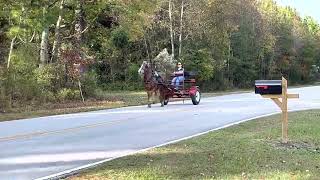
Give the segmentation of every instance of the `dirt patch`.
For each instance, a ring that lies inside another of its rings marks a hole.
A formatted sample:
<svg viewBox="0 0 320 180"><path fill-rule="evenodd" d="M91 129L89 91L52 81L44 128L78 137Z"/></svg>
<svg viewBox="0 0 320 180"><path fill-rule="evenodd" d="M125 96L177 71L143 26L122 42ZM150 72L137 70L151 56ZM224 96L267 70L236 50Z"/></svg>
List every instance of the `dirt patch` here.
<svg viewBox="0 0 320 180"><path fill-rule="evenodd" d="M64 103L48 104L46 107L46 109L53 108L55 109L70 108L89 107L96 106L100 106L116 104L124 104L124 102L120 101L85 101L84 103L82 102L70 102Z"/></svg>
<svg viewBox="0 0 320 180"><path fill-rule="evenodd" d="M278 141L269 142L269 144L273 146L273 147L277 149L290 150L305 150L320 154L320 147L308 142L290 142L286 143L286 144L279 141Z"/></svg>

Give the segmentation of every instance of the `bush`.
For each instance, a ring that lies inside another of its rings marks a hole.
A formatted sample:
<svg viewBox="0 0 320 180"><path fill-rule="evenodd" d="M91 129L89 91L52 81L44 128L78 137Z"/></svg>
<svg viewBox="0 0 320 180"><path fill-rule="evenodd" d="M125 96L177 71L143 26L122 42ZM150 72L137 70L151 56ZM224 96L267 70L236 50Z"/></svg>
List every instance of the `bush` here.
<svg viewBox="0 0 320 180"><path fill-rule="evenodd" d="M114 45L116 47L120 49L121 49L127 46L129 42L129 35L124 29L120 28L116 29L116 30L112 32L112 39L111 37L112 42Z"/></svg>
<svg viewBox="0 0 320 180"><path fill-rule="evenodd" d="M29 100L34 99L38 96L38 92L36 80L33 71L37 69L38 63L38 58L37 47L31 44L25 44L27 45L17 48L14 52L11 61L10 67L7 73L6 78L7 76L6 83L6 89L10 91L6 92L11 94L13 99L16 100L26 101Z"/></svg>
<svg viewBox="0 0 320 180"><path fill-rule="evenodd" d="M34 70L34 74L36 81L36 85L38 93L37 97L40 98L41 101L46 102L48 101L51 102L57 101L56 100L55 94L61 89L63 82L64 72L63 68L64 69L62 65L54 64L49 64L41 68L38 68Z"/></svg>
<svg viewBox="0 0 320 180"><path fill-rule="evenodd" d="M215 68L213 64L214 61L213 60L211 56L211 55L207 49L200 49L202 50L193 51L188 55L185 57L186 61L185 60L186 68L188 68L184 70L189 71L193 71L198 72L198 76L197 76L199 79L204 81L212 78L214 74L214 70Z"/></svg>
<svg viewBox="0 0 320 180"><path fill-rule="evenodd" d="M48 92L42 95L42 97L43 97L45 102L56 102L57 100L57 99L54 93L49 91Z"/></svg>
<svg viewBox="0 0 320 180"><path fill-rule="evenodd" d="M128 73L129 77L128 80L131 82L139 82L140 78L139 73L138 75L138 71L140 67L136 64L131 64L128 69Z"/></svg>
<svg viewBox="0 0 320 180"><path fill-rule="evenodd" d="M93 97L95 95L95 91L98 87L98 82L97 73L95 71L91 70L83 74L81 78L82 89L84 96L89 97Z"/></svg>
<svg viewBox="0 0 320 180"><path fill-rule="evenodd" d="M8 104L9 102L8 98L6 97L4 88L2 87L0 87L0 113L3 112L5 112L7 108L11 105Z"/></svg>
<svg viewBox="0 0 320 180"><path fill-rule="evenodd" d="M8 99L6 95L6 81L7 83L5 72L4 74L4 70L1 69L1 66L0 68L0 112L5 112L5 111L8 107L9 106L8 103Z"/></svg>
<svg viewBox="0 0 320 180"><path fill-rule="evenodd" d="M316 65L312 65L309 77L312 82L317 81L319 81L320 77L320 67Z"/></svg>
<svg viewBox="0 0 320 180"><path fill-rule="evenodd" d="M66 88L64 88L60 90L57 94L57 98L60 102L64 102L68 100L73 100L80 99L80 91L78 90L74 90Z"/></svg>
<svg viewBox="0 0 320 180"><path fill-rule="evenodd" d="M34 73L36 78L37 83L37 87L42 91L40 92L46 92L50 91L52 92L56 92L61 88L64 75L64 69L62 65L54 64L50 64L45 66L44 67L35 69Z"/></svg>

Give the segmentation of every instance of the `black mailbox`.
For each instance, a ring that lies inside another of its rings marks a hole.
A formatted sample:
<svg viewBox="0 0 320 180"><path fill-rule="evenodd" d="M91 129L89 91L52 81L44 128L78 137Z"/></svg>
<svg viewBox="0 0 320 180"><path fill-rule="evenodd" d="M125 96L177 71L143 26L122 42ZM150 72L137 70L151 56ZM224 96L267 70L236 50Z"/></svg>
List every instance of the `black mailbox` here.
<svg viewBox="0 0 320 180"><path fill-rule="evenodd" d="M282 81L280 80L256 80L255 83L255 93L258 94L265 95L269 94L276 95L282 94Z"/></svg>

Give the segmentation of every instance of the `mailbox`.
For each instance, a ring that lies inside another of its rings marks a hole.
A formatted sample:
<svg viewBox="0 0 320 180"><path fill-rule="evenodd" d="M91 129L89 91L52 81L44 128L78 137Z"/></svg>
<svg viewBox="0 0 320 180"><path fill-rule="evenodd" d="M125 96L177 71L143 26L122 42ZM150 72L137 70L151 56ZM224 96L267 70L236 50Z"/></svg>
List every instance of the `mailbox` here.
<svg viewBox="0 0 320 180"><path fill-rule="evenodd" d="M282 81L280 80L256 80L255 83L255 93L258 94L265 95L269 94L276 95L282 94Z"/></svg>

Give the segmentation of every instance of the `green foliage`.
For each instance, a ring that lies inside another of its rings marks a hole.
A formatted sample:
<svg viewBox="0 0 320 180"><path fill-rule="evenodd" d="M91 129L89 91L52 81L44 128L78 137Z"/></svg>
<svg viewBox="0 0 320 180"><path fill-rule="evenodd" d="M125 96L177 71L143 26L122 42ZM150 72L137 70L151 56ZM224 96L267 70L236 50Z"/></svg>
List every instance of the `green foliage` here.
<svg viewBox="0 0 320 180"><path fill-rule="evenodd" d="M6 74L3 69L0 69L0 112L6 111L5 110L6 108L7 110L10 105L8 104L9 102L6 90L7 84Z"/></svg>
<svg viewBox="0 0 320 180"><path fill-rule="evenodd" d="M100 88L107 90L139 90L143 89L142 83L137 71L142 61L153 59L165 48L171 53L175 53L175 60L183 61L186 71L197 71L199 83L204 91L216 89L237 88L246 88L251 87L255 79L277 79L283 76L287 77L291 83L310 83L314 81L319 81L320 51L320 24L310 17L301 18L297 12L291 8L278 6L274 0L208 0L184 0L184 11L181 23L181 0L172 0L172 24L169 18L169 13L168 1L146 0L104 0L92 2L83 1L82 11L85 15L82 23L77 23L79 16L74 10L80 8L78 0L64 1L64 8L60 11L60 1L51 1L47 0L30 2L18 0L16 1L0 2L0 71L0 99L9 99L4 102L33 100L42 101L51 101L72 99L72 89L78 89L78 76L71 77L79 72L69 72L75 64L86 64L84 68L86 72L80 78L84 94L88 98L96 96L95 92ZM39 67L39 50L41 42L45 43L47 39L42 39L41 34L45 27L49 29L47 54L50 60L53 50L51 46L61 40L61 50L74 49L79 56L71 62L69 58L62 58L53 61L46 60ZM13 51L9 70L5 69L12 38L16 38L11 50ZM75 34L75 25L83 24L85 28L81 34ZM59 14L62 20L60 34L55 29ZM171 25L173 33L173 44L176 50L171 52L171 39L170 35ZM76 48L74 41L81 39ZM92 62L85 63L89 55ZM181 43L181 54L178 52Z"/></svg>
<svg viewBox="0 0 320 180"><path fill-rule="evenodd" d="M316 65L312 65L311 71L310 72L309 77L311 81L315 81L320 78L320 67Z"/></svg>
<svg viewBox="0 0 320 180"><path fill-rule="evenodd" d="M34 99L34 97L37 97L37 85L36 80L34 76L33 70L37 68L37 57L38 59L37 51L35 46L31 44L26 44L26 45L15 50L12 56L10 67L7 73L7 82L6 84L7 88L7 92L11 94L15 99L20 99L27 100Z"/></svg>
<svg viewBox="0 0 320 180"><path fill-rule="evenodd" d="M257 74L254 68L254 64L253 64L250 62L246 62L241 60L237 58L233 58L231 61L233 65L232 66L233 78L233 82L235 86L241 88L252 87L253 84L256 79L258 78L256 74Z"/></svg>
<svg viewBox="0 0 320 180"><path fill-rule="evenodd" d="M40 68L38 68L34 70L34 74L37 82L37 86L42 93L45 94L48 92L56 92L61 88L62 84L64 71L62 66L58 64L50 64Z"/></svg>
<svg viewBox="0 0 320 180"><path fill-rule="evenodd" d="M22 33L23 31L23 29L19 28L21 27L15 26L11 28L10 29L8 33L8 34L10 37L14 37Z"/></svg>
<svg viewBox="0 0 320 180"><path fill-rule="evenodd" d="M129 39L128 34L126 31L121 28L118 29L114 31L113 30L112 36L111 38L113 43L115 47L120 49L124 48L128 46Z"/></svg>
<svg viewBox="0 0 320 180"><path fill-rule="evenodd" d="M64 102L68 100L75 100L80 99L80 91L78 90L74 90L66 88L64 88L60 90L57 94L57 98L60 102Z"/></svg>
<svg viewBox="0 0 320 180"><path fill-rule="evenodd" d="M94 71L89 71L85 73L84 73L81 78L82 88L84 95L88 97L93 97L97 88L98 88L98 84L97 73Z"/></svg>
<svg viewBox="0 0 320 180"><path fill-rule="evenodd" d="M128 81L131 82L139 82L140 78L139 74L137 73L140 67L136 64L130 64L128 70Z"/></svg>
<svg viewBox="0 0 320 180"><path fill-rule="evenodd" d="M208 80L212 78L214 74L214 70L212 57L207 49L200 49L200 50L190 53L189 56L187 56L185 57L186 61L186 71L192 71L197 72L198 79L203 81Z"/></svg>

